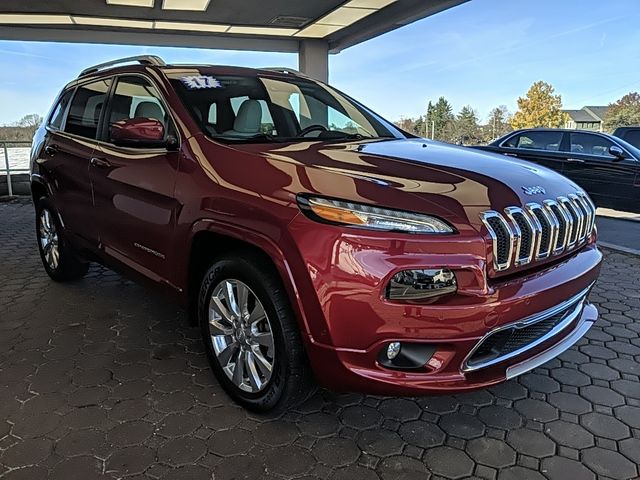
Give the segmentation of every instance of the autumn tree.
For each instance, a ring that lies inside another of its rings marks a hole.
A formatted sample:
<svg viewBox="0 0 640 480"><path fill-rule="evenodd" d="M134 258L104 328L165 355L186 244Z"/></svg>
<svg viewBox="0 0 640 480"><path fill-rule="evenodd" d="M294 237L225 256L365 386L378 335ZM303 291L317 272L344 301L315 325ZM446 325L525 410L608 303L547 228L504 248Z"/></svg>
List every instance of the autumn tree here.
<svg viewBox="0 0 640 480"><path fill-rule="evenodd" d="M524 97L517 98L518 109L511 120L511 124L514 129L542 127L558 128L563 127L569 118L566 113L561 111L562 104L561 95L554 95L554 88L549 84L542 81L538 81L533 84Z"/></svg>
<svg viewBox="0 0 640 480"><path fill-rule="evenodd" d="M607 131L612 131L619 127L625 126L640 125L640 94L636 92L632 92L625 95L614 103L610 104L604 119L604 126Z"/></svg>

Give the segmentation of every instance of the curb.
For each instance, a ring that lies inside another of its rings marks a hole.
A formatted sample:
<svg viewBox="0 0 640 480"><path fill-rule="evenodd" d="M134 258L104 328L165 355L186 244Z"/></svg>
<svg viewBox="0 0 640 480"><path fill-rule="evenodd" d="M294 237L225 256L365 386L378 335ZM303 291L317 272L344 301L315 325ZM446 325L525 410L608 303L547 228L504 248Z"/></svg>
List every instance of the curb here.
<svg viewBox="0 0 640 480"><path fill-rule="evenodd" d="M640 257L640 250L626 247L613 244L608 242L598 241L597 244L605 248L619 252L634 255Z"/></svg>

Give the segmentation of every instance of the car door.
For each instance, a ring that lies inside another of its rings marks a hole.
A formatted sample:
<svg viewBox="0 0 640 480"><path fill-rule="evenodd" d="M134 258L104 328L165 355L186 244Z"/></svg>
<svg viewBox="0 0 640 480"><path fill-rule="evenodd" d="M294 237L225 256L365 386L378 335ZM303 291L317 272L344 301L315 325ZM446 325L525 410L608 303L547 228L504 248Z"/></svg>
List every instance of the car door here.
<svg viewBox="0 0 640 480"><path fill-rule="evenodd" d="M65 93L61 100L61 104L65 99L71 103L64 114L56 108L49 125L42 155L37 161L48 184L53 190L53 199L60 215L67 234L80 240L95 244L97 240L97 231L92 220L93 209L89 175L89 161L95 149L99 121L112 79L107 78L79 85L76 89Z"/></svg>
<svg viewBox="0 0 640 480"><path fill-rule="evenodd" d="M560 130L551 131L541 130L529 130L513 135L500 144L498 148L499 153L516 157L536 163L562 173L567 155L562 151L561 147L564 137L564 132Z"/></svg>
<svg viewBox="0 0 640 480"><path fill-rule="evenodd" d="M586 132L570 132L569 141L565 147L569 151L567 163L565 169L565 175L574 181L589 193L597 206L626 211L634 211L637 207L640 190L635 180L638 173L638 161L625 152L626 158L619 159L609 153L609 148L617 144L605 136Z"/></svg>
<svg viewBox="0 0 640 480"><path fill-rule="evenodd" d="M172 132L174 128L165 105L157 89L148 78L138 75L124 75L117 77L109 102L102 130L102 140L91 159L90 175L94 198L95 220L98 226L101 251L109 256L155 281L167 284L170 274L168 266L172 256L184 252L175 252L171 249L177 205L174 195L174 189L180 153L163 148L139 146L116 146L111 139L111 128L117 121L138 118L153 118L162 122L167 132Z"/></svg>

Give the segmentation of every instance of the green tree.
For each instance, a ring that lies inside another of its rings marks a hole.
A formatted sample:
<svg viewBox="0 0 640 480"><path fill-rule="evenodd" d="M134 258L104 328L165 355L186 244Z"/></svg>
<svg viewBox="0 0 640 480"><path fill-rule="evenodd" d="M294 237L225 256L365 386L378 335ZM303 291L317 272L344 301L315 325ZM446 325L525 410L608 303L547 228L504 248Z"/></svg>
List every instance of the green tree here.
<svg viewBox="0 0 640 480"><path fill-rule="evenodd" d="M519 110L515 114L511 120L511 124L514 129L542 127L558 128L563 127L569 118L567 114L561 111L562 105L562 100L560 95L555 95L553 87L549 84L542 81L538 81L533 84L527 92L525 97L518 98L517 102Z"/></svg>
<svg viewBox="0 0 640 480"><path fill-rule="evenodd" d="M604 119L604 126L606 130L611 131L615 130L617 127L626 126L640 125L640 94L636 92L630 92L615 102L610 104Z"/></svg>
<svg viewBox="0 0 640 480"><path fill-rule="evenodd" d="M483 140L488 142L504 135L512 131L511 124L510 126L511 118L508 109L504 104L491 110L486 124L483 128Z"/></svg>
<svg viewBox="0 0 640 480"><path fill-rule="evenodd" d="M430 133L434 130L433 135L435 139L445 141L452 141L452 125L455 118L453 114L453 109L451 105L445 97L440 97L436 103L429 102L427 109L427 126Z"/></svg>
<svg viewBox="0 0 640 480"><path fill-rule="evenodd" d="M456 142L468 145L478 144L481 138L477 114L471 106L464 106L458 114L455 120L455 126Z"/></svg>

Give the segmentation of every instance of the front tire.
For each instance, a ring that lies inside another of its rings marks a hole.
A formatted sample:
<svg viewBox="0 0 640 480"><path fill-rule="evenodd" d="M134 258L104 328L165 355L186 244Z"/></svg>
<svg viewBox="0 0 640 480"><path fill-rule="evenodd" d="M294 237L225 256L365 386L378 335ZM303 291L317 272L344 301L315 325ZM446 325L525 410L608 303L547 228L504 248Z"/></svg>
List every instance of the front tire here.
<svg viewBox="0 0 640 480"><path fill-rule="evenodd" d="M202 280L198 300L198 318L208 359L212 369L222 387L239 404L252 411L263 412L273 410L280 411L305 400L314 389L308 364L299 333L298 325L289 305L287 296L279 278L269 263L258 255L246 253L233 255L214 261Z"/></svg>
<svg viewBox="0 0 640 480"><path fill-rule="evenodd" d="M51 279L58 282L72 281L83 277L88 272L88 263L83 261L77 256L72 247L65 238L64 231L56 211L51 202L48 198L40 198L36 204L36 232L40 256L45 270Z"/></svg>

